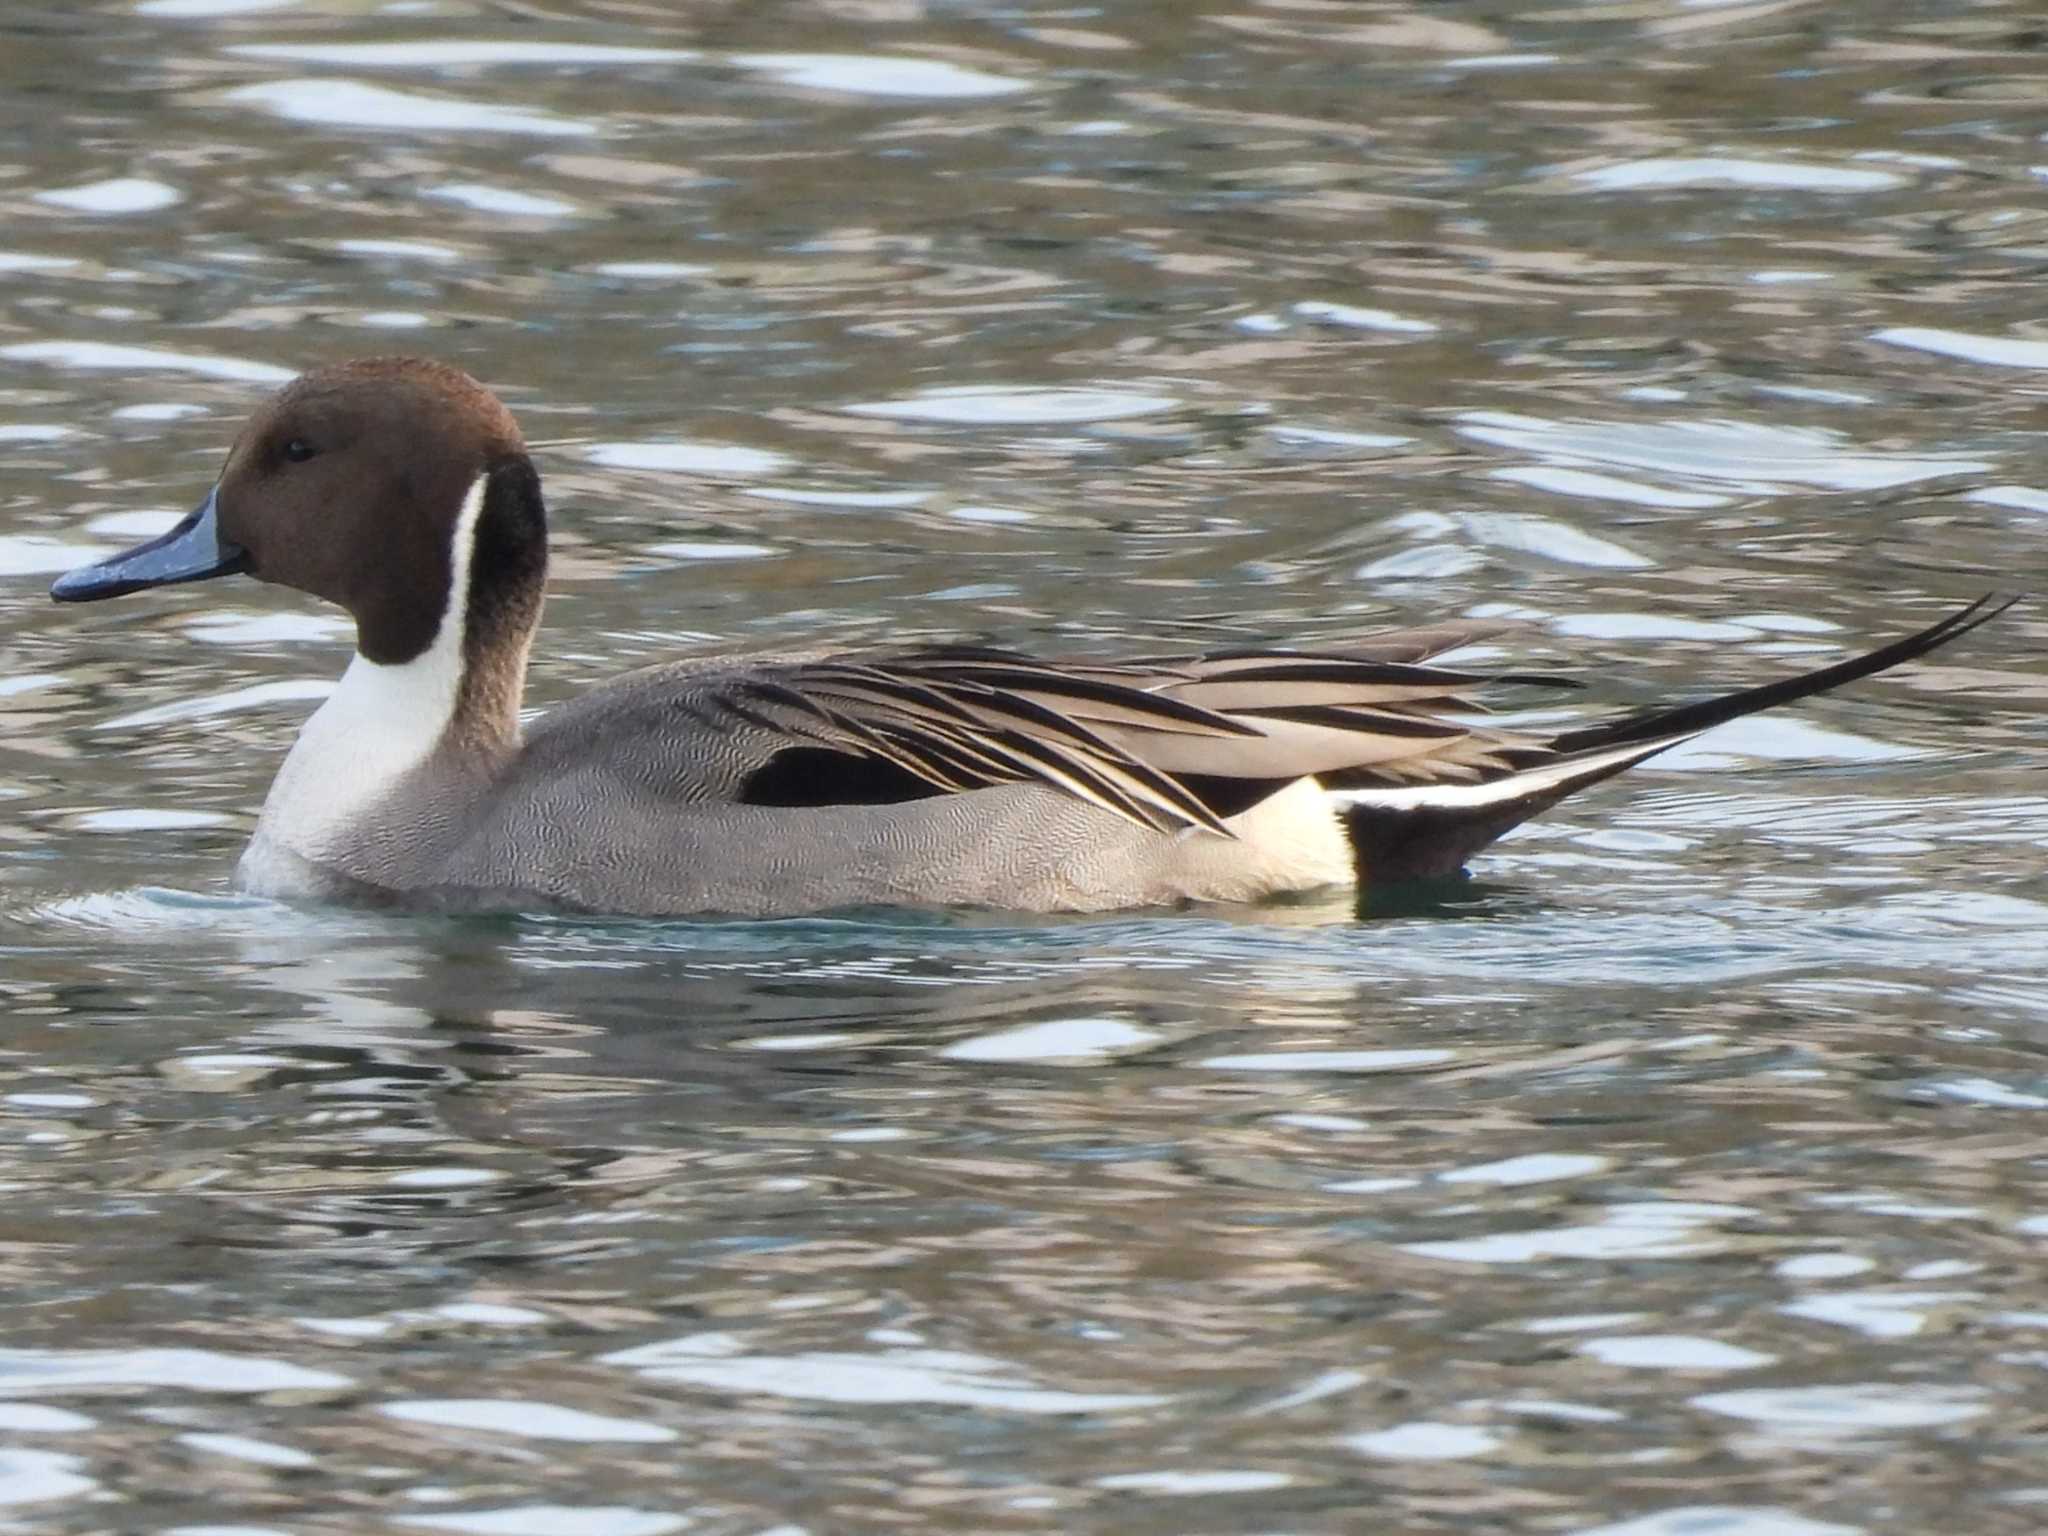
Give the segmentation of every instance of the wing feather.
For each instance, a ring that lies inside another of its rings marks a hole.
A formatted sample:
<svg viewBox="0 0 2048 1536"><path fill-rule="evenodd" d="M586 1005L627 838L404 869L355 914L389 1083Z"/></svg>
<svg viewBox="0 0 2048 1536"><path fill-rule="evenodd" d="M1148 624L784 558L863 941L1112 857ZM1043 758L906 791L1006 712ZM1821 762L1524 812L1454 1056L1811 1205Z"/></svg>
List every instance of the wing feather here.
<svg viewBox="0 0 2048 1536"><path fill-rule="evenodd" d="M805 795L915 794L911 780L938 795L1027 782L1050 786L1157 832L1194 828L1230 837L1217 805L1239 807L1299 778L1322 774L1348 785L1462 783L1505 769L1500 753L1542 753L1540 743L1445 718L1444 711L1476 709L1472 695L1492 682L1553 680L1427 666L1421 659L1467 633L1368 637L1359 651L1230 650L1133 662L1042 659L990 647L946 646L655 668L559 713L548 735L563 741L579 726L640 732L677 790L692 797L746 800L749 780L795 748L809 753L789 761ZM830 766L835 757L852 763L863 759L909 776L894 790L850 771L841 787ZM703 728L675 740L679 715Z"/></svg>

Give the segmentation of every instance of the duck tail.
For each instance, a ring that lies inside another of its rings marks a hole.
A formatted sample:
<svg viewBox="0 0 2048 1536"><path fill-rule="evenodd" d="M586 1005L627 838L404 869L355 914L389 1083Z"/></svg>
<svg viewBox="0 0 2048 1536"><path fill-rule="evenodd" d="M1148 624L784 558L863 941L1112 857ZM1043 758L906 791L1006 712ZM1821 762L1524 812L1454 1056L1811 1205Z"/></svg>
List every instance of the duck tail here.
<svg viewBox="0 0 2048 1536"><path fill-rule="evenodd" d="M1360 885L1445 877L1457 873L1472 856L1516 826L1571 795L1734 719L1824 692L1919 658L1996 618L2019 600L1993 593L1911 635L1833 665L1779 681L1691 703L1650 709L1596 725L1562 732L1535 749L1512 757L1508 767L1483 781L1393 786L1326 784L1343 817L1357 860Z"/></svg>

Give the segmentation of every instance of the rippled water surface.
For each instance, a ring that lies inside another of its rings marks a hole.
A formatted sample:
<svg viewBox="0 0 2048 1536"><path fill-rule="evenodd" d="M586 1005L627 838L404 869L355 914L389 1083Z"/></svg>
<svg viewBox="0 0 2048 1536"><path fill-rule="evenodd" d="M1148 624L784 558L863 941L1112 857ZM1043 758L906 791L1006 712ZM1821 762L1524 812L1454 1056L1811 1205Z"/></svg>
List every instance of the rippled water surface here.
<svg viewBox="0 0 2048 1536"><path fill-rule="evenodd" d="M456 359L507 394L550 487L558 560L534 690L542 703L646 658L712 649L946 632L1066 649L1333 633L1370 623L1489 613L1526 620L1521 653L1586 669L1589 708L1762 680L1924 621L1992 586L2047 586L2048 54L2021 0L1527 5L826 0L774 4L318 0L33 0L0 10L0 1281L0 1524L40 1532L470 1532L501 1536L898 1532L1600 1532L1607 1536L1830 1536L2037 1531L2048 1516L2048 738L2039 601L1918 667L1738 728L1566 806L1427 897L1063 922L920 914L762 924L427 919L293 909L234 897L225 878L277 759L348 653L335 615L242 581L59 611L42 596L51 573L163 527L202 493L238 421L271 383L321 359L401 349Z"/></svg>

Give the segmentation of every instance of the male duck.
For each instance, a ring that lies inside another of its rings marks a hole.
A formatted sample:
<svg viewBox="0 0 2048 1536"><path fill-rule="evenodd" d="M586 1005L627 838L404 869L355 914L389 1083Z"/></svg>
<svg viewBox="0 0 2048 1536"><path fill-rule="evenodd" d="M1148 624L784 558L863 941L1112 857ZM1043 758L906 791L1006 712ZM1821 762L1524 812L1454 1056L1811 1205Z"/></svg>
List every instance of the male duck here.
<svg viewBox="0 0 2048 1536"><path fill-rule="evenodd" d="M256 412L201 506L162 537L57 580L53 597L75 602L241 571L336 602L356 619L357 651L334 693L307 721L272 786L237 876L254 893L472 908L549 906L626 914L780 914L903 902L1083 912L1194 900L1249 901L1328 885L1446 875L1514 825L1569 795L1734 717L1825 690L1928 653L2001 612L1989 598L1864 656L1744 692L1544 736L1488 729L1445 716L1483 687L1557 681L1424 665L1476 632L1458 625L1384 634L1326 651L1231 650L1104 663L960 646L681 662L634 672L555 710L522 734L519 712L528 653L542 608L547 536L539 478L508 409L467 374L429 360L390 357L326 366L294 380Z"/></svg>

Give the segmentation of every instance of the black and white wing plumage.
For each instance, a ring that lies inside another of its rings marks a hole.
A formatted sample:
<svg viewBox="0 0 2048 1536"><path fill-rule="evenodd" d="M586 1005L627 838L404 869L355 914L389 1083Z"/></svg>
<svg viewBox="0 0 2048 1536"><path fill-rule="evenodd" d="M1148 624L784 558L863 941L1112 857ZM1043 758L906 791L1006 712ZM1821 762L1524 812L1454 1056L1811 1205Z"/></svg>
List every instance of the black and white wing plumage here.
<svg viewBox="0 0 2048 1536"><path fill-rule="evenodd" d="M551 741L587 752L591 736L615 737L607 760L642 763L667 776L681 799L788 805L874 804L1027 782L1051 786L1160 833L1196 827L1228 837L1223 819L1300 777L1329 774L1392 784L1478 780L1536 745L1444 718L1444 711L1475 709L1477 690L1502 683L1562 683L1561 679L1469 672L1385 657L1430 653L1471 638L1474 630L1442 627L1324 652L1241 650L1120 662L1045 660L1001 650L947 647L651 669L549 715L529 748L544 755Z"/></svg>
<svg viewBox="0 0 2048 1536"><path fill-rule="evenodd" d="M528 743L533 767L544 773L550 753L620 765L644 788L684 802L796 806L877 805L1023 783L1049 786L1160 834L1195 829L1230 837L1226 820L1297 780L1312 776L1344 807L1362 857L1380 874L1444 872L1530 814L1718 724L1860 678L1924 654L1991 619L2003 609L1989 597L1915 634L1836 665L1756 688L1546 736L1490 729L1473 717L1489 689L1571 683L1565 678L1431 666L1430 659L1489 632L1457 625L1371 636L1345 647L1314 651L1243 649L1115 662L1040 659L1008 651L957 646L659 667L623 679L549 715Z"/></svg>

